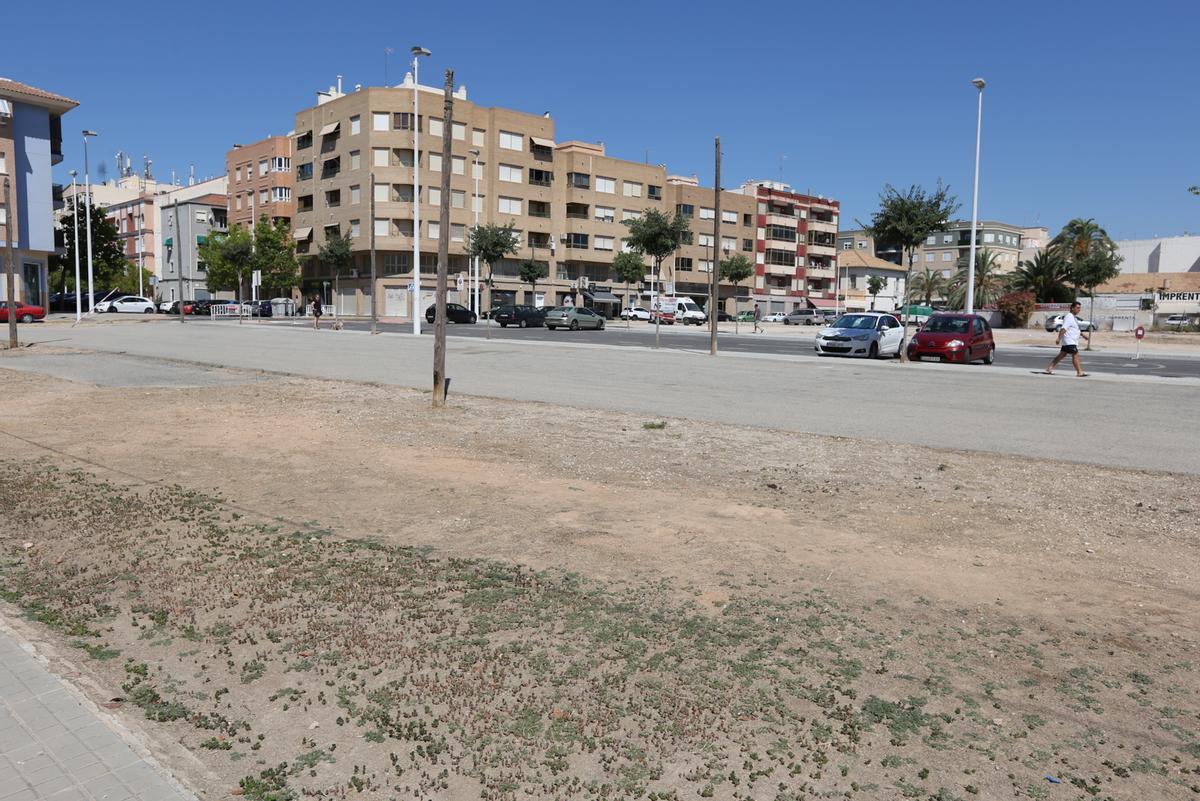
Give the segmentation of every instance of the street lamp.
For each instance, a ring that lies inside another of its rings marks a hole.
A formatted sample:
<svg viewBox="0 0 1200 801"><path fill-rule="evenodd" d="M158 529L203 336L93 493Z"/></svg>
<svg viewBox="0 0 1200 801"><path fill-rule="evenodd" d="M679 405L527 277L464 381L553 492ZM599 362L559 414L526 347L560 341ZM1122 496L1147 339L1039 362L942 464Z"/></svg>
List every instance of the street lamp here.
<svg viewBox="0 0 1200 801"><path fill-rule="evenodd" d="M74 235L74 277L76 316L77 323L81 318L82 314L80 290L80 270L78 228L78 197L77 193L76 170L69 170L72 181L72 192Z"/></svg>
<svg viewBox="0 0 1200 801"><path fill-rule="evenodd" d="M980 146L982 111L982 95L986 84L984 79L976 78L971 81L978 91L977 133L975 147L974 185L973 196L971 234L969 253L966 311L969 315L974 312L974 292L978 205Z"/></svg>
<svg viewBox="0 0 1200 801"><path fill-rule="evenodd" d="M468 151L473 158L474 194L473 198L474 226L477 235L478 232L480 208L481 204L479 192L479 183L480 177L479 162L480 150L473 148ZM473 259L472 294L474 305L474 309L477 315L481 313L480 300L480 272L479 257L477 253Z"/></svg>
<svg viewBox="0 0 1200 801"><path fill-rule="evenodd" d="M418 336L421 332L420 312L421 292L420 263L420 207L421 203L420 190L420 149L419 140L420 136L419 97L419 57L432 55L430 50L414 45L411 49L413 57L413 116L412 125L414 149L414 199L413 222L413 302L412 306L413 334ZM442 169L449 169L451 165L442 165ZM451 122L448 120L443 123L450 126Z"/></svg>
<svg viewBox="0 0 1200 801"><path fill-rule="evenodd" d="M88 138L98 136L97 132L86 130L82 131L85 167L86 234L88 286L88 310L90 314L93 310L94 303L93 270L92 235L91 226L91 208L92 204L90 192L90 178L88 166Z"/></svg>

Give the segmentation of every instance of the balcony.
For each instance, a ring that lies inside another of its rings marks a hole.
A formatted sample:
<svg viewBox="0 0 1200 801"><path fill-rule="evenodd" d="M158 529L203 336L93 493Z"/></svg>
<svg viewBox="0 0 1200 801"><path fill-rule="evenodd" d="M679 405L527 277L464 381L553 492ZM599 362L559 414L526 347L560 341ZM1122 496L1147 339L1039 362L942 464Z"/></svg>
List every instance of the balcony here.
<svg viewBox="0 0 1200 801"><path fill-rule="evenodd" d="M565 216L569 219L589 219L589 204L571 203L566 204Z"/></svg>
<svg viewBox="0 0 1200 801"><path fill-rule="evenodd" d="M827 266L812 264L806 269L806 276L815 279L835 279L835 269Z"/></svg>
<svg viewBox="0 0 1200 801"><path fill-rule="evenodd" d="M764 273L769 276L785 276L789 277L794 276L796 269L794 266L769 264L764 265Z"/></svg>
<svg viewBox="0 0 1200 801"><path fill-rule="evenodd" d="M766 217L766 225L775 225L795 230L797 225L797 221L795 217L776 213L768 213Z"/></svg>
<svg viewBox="0 0 1200 801"><path fill-rule="evenodd" d="M832 221L823 220L815 217L810 217L808 221L808 230L811 232L819 232L837 234L837 224Z"/></svg>

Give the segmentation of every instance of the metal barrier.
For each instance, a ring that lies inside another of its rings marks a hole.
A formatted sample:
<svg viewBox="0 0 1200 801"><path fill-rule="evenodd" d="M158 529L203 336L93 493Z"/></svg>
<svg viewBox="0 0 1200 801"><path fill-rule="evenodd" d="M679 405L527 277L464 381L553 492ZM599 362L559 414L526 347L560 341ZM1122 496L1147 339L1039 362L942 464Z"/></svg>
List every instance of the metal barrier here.
<svg viewBox="0 0 1200 801"><path fill-rule="evenodd" d="M230 303L228 304L214 304L210 307L209 314L212 319L237 319L241 314L240 306L236 303Z"/></svg>

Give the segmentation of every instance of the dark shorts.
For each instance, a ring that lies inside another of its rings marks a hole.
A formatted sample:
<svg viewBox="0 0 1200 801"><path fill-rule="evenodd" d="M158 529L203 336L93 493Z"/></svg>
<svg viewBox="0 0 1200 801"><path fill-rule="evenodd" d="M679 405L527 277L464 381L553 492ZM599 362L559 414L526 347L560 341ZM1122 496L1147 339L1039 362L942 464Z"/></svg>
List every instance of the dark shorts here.
<svg viewBox="0 0 1200 801"><path fill-rule="evenodd" d="M1061 354L1068 354L1072 355L1077 353L1078 351L1077 345L1061 345Z"/></svg>

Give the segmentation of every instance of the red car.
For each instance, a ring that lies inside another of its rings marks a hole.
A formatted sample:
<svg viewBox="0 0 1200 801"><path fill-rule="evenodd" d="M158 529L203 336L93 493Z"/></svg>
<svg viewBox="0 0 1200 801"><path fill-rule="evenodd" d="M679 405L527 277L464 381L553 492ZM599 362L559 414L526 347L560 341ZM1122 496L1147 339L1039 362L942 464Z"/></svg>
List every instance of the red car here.
<svg viewBox="0 0 1200 801"><path fill-rule="evenodd" d="M42 307L29 305L18 301L15 305L15 316L18 321L24 323L29 323L39 319L44 319L45 315L45 311ZM0 323L7 323L9 319L9 309L6 301L0 301Z"/></svg>
<svg viewBox="0 0 1200 801"><path fill-rule="evenodd" d="M911 360L918 361L924 358L935 358L941 361L969 363L978 360L991 365L994 359L995 345L990 326L982 316L972 314L938 313L931 316L909 343L908 355Z"/></svg>

